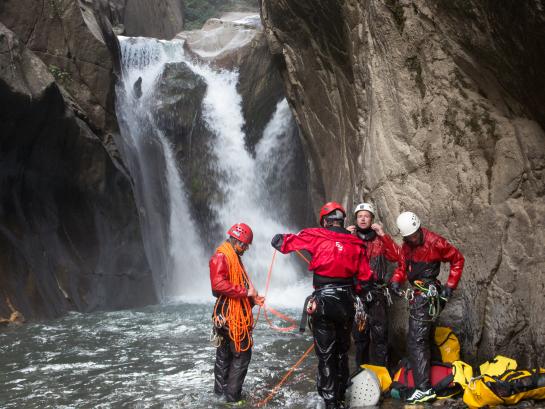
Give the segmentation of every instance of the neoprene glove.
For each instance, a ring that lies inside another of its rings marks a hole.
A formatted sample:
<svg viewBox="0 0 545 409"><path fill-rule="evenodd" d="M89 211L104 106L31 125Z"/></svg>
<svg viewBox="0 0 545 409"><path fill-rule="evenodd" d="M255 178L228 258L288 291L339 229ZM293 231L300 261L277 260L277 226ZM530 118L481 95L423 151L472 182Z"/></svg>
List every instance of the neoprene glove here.
<svg viewBox="0 0 545 409"><path fill-rule="evenodd" d="M398 282L391 282L390 284L390 288L395 295L399 297L403 297L404 296L403 292L401 288L401 284Z"/></svg>
<svg viewBox="0 0 545 409"><path fill-rule="evenodd" d="M276 250L280 251L282 246L283 240L283 235L281 234L276 234L272 239L271 244Z"/></svg>
<svg viewBox="0 0 545 409"><path fill-rule="evenodd" d="M452 295L454 290L451 288L447 286L444 286L441 292L441 297L447 300L449 300L450 299Z"/></svg>

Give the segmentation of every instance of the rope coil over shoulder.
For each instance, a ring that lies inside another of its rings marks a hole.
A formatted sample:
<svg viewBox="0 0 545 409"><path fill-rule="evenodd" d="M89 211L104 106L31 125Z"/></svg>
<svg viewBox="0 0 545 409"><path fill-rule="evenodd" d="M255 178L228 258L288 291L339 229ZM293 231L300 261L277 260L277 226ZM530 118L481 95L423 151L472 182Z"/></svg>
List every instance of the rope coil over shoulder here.
<svg viewBox="0 0 545 409"><path fill-rule="evenodd" d="M230 337L234 344L237 352L244 352L251 348L253 341L251 333L253 326L253 321L252 307L248 297L236 298L221 296L217 300L214 309L213 316L214 322L219 322L224 321ZM229 271L228 279L234 285L242 286L246 288L250 287L250 281L244 268L241 264L238 256L233 248L227 241L218 247L216 251L225 255L228 261Z"/></svg>

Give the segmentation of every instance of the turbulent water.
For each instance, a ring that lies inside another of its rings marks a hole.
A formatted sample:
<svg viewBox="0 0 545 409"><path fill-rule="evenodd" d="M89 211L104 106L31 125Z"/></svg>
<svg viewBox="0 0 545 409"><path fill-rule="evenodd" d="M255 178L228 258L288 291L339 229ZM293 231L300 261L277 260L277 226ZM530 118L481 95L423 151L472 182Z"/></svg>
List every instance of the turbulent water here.
<svg viewBox="0 0 545 409"><path fill-rule="evenodd" d="M0 409L74 408L225 408L225 403L214 396L213 389L213 364L216 350L209 342L212 304L173 303L168 305L125 311L85 314L73 313L58 320L7 328L0 332ZM312 344L310 333L282 333L271 330L261 314L254 333L255 346L243 391L247 401L243 408L255 408L257 404L268 396L271 390ZM268 404L266 408L322 409L324 404L314 388L317 360L312 351ZM286 308L286 314L296 317L299 311ZM395 403L388 402L381 407L398 407ZM349 363L353 366L353 355Z"/></svg>
<svg viewBox="0 0 545 409"><path fill-rule="evenodd" d="M173 304L136 310L87 314L71 314L59 320L10 328L0 333L0 408L149 408L214 408L223 406L213 394L213 366L215 350L209 343L211 304ZM311 343L309 335L281 334L268 329L261 317L255 331L255 347L244 390L248 397L248 407L254 407L257 401L264 398L289 367L298 360ZM320 401L314 389L314 373L316 359L313 354L307 358L288 384L278 394L268 407L275 408L288 407L297 408L316 407ZM295 317L296 311L286 310Z"/></svg>

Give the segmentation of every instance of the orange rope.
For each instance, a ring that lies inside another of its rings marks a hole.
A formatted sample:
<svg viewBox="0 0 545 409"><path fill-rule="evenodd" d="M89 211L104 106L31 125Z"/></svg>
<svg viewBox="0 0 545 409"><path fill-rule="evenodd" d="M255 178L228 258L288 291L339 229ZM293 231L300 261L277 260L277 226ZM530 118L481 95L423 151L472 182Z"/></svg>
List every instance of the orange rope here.
<svg viewBox="0 0 545 409"><path fill-rule="evenodd" d="M287 380L295 370L306 358L314 348L314 344L312 344L305 352L302 356L287 372L276 386L274 387L266 398L257 402L256 407L260 408L268 403L280 389Z"/></svg>
<svg viewBox="0 0 545 409"><path fill-rule="evenodd" d="M297 328L297 324L295 320L277 311L270 307L265 307L264 310L264 316L270 327L274 330L281 332L288 332L293 330ZM294 323L290 326L288 327L279 327L273 324L269 317L268 316L267 311L268 311L289 322L290 322Z"/></svg>
<svg viewBox="0 0 545 409"><path fill-rule="evenodd" d="M288 332L294 330L297 326L297 321L279 312L272 308L267 306L263 306L263 310L264 316L267 322L272 329L277 331L284 332ZM271 313L286 321L290 322L294 325L287 327L279 327L273 324L268 315L267 312ZM273 256L271 262L268 272L267 276L265 294L265 299L267 298L268 290L269 290L272 273L272 269L275 261L277 250L274 250ZM262 307L260 305L258 312L257 317L255 321L256 325L260 315Z"/></svg>
<svg viewBox="0 0 545 409"><path fill-rule="evenodd" d="M307 264L310 264L310 260L309 260L298 250L296 250L297 255L301 257Z"/></svg>
<svg viewBox="0 0 545 409"><path fill-rule="evenodd" d="M213 315L215 323L219 318L220 314L224 319L229 331L229 337L234 343L237 352L247 351L252 346L253 342L251 334L253 327L253 319L252 308L248 297L239 298L235 298L220 296L216 302ZM225 255L228 261L229 271L229 280L233 285L244 286L246 289L250 284L250 280L236 253L230 243L225 242L220 245L216 251ZM218 308L221 304L221 309L218 315Z"/></svg>
<svg viewBox="0 0 545 409"><path fill-rule="evenodd" d="M277 251L275 248L272 258L270 266L268 271L266 284L265 295L265 299L266 299L268 292L271 278L272 270L275 260ZM262 307L260 305L258 311L254 326L258 324L257 323L259 319Z"/></svg>

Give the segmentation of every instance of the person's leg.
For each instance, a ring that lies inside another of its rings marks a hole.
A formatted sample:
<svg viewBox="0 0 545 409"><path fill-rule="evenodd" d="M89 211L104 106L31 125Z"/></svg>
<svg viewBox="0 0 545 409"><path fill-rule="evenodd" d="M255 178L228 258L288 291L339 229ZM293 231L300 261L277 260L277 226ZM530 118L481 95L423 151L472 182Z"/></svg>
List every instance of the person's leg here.
<svg viewBox="0 0 545 409"><path fill-rule="evenodd" d="M323 314L317 314L313 319L313 331L315 350L318 360L317 387L318 393L324 400L327 407L336 407L336 394L335 387L336 383L337 363L335 332L334 324L327 319Z"/></svg>
<svg viewBox="0 0 545 409"><path fill-rule="evenodd" d="M416 390L406 402L413 403L420 403L434 399L435 395L431 387L430 378L430 332L432 327L432 323L429 314L429 306L426 298L419 296L414 299L414 303L410 308L409 328L408 337L408 347L409 359L413 373Z"/></svg>
<svg viewBox="0 0 545 409"><path fill-rule="evenodd" d="M387 304L386 298L382 295L377 295L374 299L370 308L369 330L370 334L370 358L369 362L374 365L384 366L388 366L388 327Z"/></svg>
<svg viewBox="0 0 545 409"><path fill-rule="evenodd" d="M215 380L214 385L214 391L216 395L221 395L225 392L226 388L227 380L229 376L229 369L231 364L232 356L229 337L224 335L220 345L216 350L216 358L214 368L214 376Z"/></svg>
<svg viewBox="0 0 545 409"><path fill-rule="evenodd" d="M349 370L348 353L350 346L351 339L350 336L351 328L353 325L353 321L350 316L344 316L344 322L337 323L336 332L336 344L337 366L336 397L338 403L344 403L345 399L345 394L349 377Z"/></svg>
<svg viewBox="0 0 545 409"><path fill-rule="evenodd" d="M232 358L226 386L224 393L227 402L235 402L241 399L242 388L248 369L251 358L252 352L251 348L246 351L241 352L237 352L234 350L234 346L231 342L231 350Z"/></svg>

